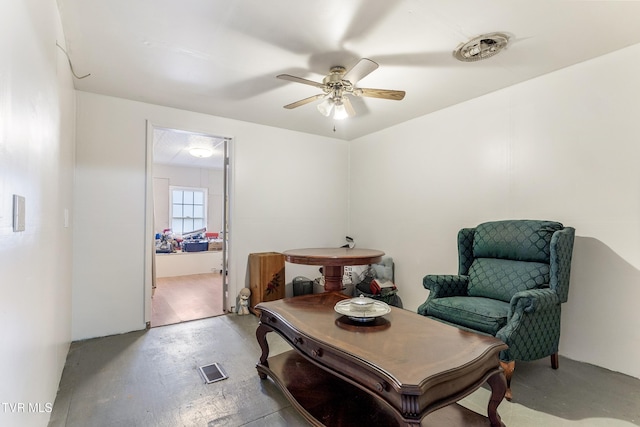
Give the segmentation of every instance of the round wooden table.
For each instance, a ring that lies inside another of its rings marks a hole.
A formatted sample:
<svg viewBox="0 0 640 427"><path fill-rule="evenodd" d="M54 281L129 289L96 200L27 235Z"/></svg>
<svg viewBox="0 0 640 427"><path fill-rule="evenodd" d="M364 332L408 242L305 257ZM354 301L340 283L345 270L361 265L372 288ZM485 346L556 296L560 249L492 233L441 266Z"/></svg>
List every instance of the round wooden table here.
<svg viewBox="0 0 640 427"><path fill-rule="evenodd" d="M338 291L342 290L342 282L344 266L348 266L365 265L379 262L386 253L375 249L353 248L303 248L301 249L294 249L283 252L286 261L291 263L309 265L318 265L323 267L323 272L325 279L325 291Z"/></svg>

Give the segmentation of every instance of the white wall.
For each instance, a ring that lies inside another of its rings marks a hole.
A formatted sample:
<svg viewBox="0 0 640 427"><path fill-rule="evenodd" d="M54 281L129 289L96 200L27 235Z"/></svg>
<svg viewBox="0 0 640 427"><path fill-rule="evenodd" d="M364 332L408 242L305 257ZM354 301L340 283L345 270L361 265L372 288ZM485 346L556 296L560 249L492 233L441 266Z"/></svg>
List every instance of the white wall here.
<svg viewBox="0 0 640 427"><path fill-rule="evenodd" d="M163 192L160 202L154 197L155 226L154 231L160 233L167 228L171 228L169 204L170 200L169 186L181 186L208 189L207 212L207 231L214 232L221 232L223 220L224 174L223 170L179 166L175 165L153 164L153 171L154 182L161 183L161 189L154 186L154 195Z"/></svg>
<svg viewBox="0 0 640 427"><path fill-rule="evenodd" d="M350 234L364 246L385 250L396 261L396 278L405 307L414 310L429 295L422 285L423 275L457 273L456 233L459 229L489 220L513 218L552 219L577 228L569 300L563 307L560 354L640 378L640 312L637 307L640 296L640 148L637 126L640 109L640 45L631 47L405 123L353 141L351 145L351 165ZM379 173L371 174L374 165Z"/></svg>
<svg viewBox="0 0 640 427"><path fill-rule="evenodd" d="M222 251L200 251L198 252L182 252L167 254L156 254L155 258L156 278L162 278L216 272L220 273L222 270Z"/></svg>
<svg viewBox="0 0 640 427"><path fill-rule="evenodd" d="M76 184L76 227L74 237L73 339L101 336L144 328L143 307L145 303L143 262L145 250L145 175L147 119L152 125L232 137L230 269L230 302L235 304L235 294L246 284L247 260L250 252L281 251L296 247L337 245L343 242L347 227L347 192L348 142L227 119L83 92L78 92ZM286 273L288 280L306 269L288 263Z"/></svg>
<svg viewBox="0 0 640 427"><path fill-rule="evenodd" d="M72 190L74 157L75 97L67 59L56 46L56 40L65 45L55 1L24 0L3 3L0 19L0 144L0 268L2 272L0 285L0 426L46 426L68 350L71 334L71 227L64 228L64 210L72 211ZM14 193L26 198L26 230L21 232L12 232L12 197Z"/></svg>

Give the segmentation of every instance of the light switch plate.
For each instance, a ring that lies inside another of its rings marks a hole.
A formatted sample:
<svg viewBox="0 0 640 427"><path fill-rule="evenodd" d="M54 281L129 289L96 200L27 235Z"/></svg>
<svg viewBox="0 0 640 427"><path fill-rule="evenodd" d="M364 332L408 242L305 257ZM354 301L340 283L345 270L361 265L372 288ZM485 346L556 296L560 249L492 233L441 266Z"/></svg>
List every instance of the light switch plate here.
<svg viewBox="0 0 640 427"><path fill-rule="evenodd" d="M17 195L13 195L13 232L25 231L25 197Z"/></svg>

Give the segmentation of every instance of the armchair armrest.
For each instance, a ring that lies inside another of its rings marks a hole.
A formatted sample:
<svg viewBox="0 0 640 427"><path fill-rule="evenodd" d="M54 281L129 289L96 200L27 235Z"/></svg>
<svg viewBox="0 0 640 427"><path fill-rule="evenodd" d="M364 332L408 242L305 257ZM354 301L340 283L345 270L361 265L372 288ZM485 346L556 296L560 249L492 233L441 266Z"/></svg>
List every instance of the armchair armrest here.
<svg viewBox="0 0 640 427"><path fill-rule="evenodd" d="M515 313L533 313L555 305L559 305L561 302L555 291L549 288L537 288L516 293L511 299L508 319L511 319Z"/></svg>
<svg viewBox="0 0 640 427"><path fill-rule="evenodd" d="M560 333L560 311L561 301L554 289L546 288L538 288L517 293L512 297L506 325L496 333L496 337L506 343L510 347L501 353L500 357L501 361L523 360L523 361L540 359L557 352Z"/></svg>
<svg viewBox="0 0 640 427"><path fill-rule="evenodd" d="M436 298L458 296L463 296L467 295L468 281L468 276L464 275L426 275L423 279L423 287L430 290L429 299Z"/></svg>

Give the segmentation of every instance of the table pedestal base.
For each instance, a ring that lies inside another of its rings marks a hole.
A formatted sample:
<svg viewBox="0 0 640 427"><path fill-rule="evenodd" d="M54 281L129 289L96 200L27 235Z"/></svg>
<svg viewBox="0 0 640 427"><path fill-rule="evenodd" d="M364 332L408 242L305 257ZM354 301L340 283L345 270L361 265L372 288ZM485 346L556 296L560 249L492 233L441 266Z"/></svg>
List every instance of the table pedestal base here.
<svg viewBox="0 0 640 427"><path fill-rule="evenodd" d="M325 291L329 292L334 291L342 291L343 286L342 283L344 267L340 266L323 266L323 272L325 280Z"/></svg>

